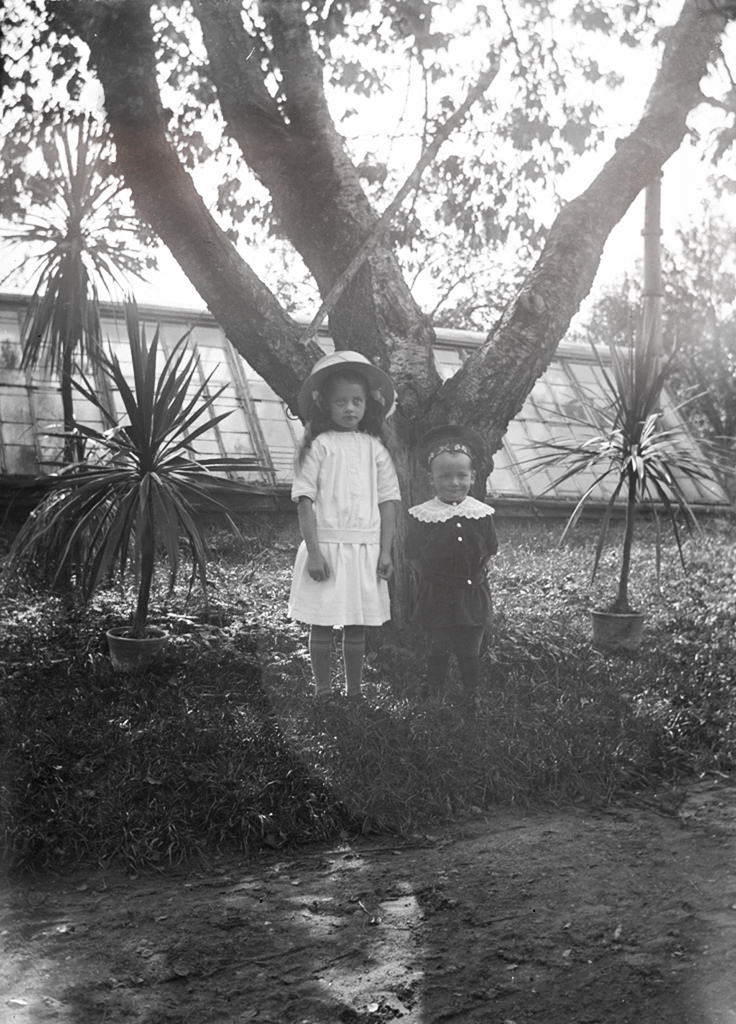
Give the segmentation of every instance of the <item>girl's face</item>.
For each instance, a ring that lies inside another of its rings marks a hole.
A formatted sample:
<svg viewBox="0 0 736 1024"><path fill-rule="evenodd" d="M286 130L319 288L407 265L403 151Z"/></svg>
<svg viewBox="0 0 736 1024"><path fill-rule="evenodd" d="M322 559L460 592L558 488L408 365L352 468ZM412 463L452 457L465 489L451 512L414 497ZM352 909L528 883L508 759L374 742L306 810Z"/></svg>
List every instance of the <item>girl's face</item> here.
<svg viewBox="0 0 736 1024"><path fill-rule="evenodd" d="M327 413L332 423L340 430L352 431L357 430L366 413L366 392L364 387L360 382L337 378L330 382L326 394Z"/></svg>
<svg viewBox="0 0 736 1024"><path fill-rule="evenodd" d="M461 452L441 452L430 463L429 474L436 496L441 500L448 503L456 503L462 501L468 494L475 479L475 475L470 457L466 454Z"/></svg>

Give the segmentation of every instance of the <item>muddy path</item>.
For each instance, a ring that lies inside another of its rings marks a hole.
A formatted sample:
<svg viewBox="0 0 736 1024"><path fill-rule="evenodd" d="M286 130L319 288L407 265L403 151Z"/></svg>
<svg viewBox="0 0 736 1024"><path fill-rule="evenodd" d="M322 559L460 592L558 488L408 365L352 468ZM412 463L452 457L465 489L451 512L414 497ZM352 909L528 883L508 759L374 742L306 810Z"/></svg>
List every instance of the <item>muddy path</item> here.
<svg viewBox="0 0 736 1024"><path fill-rule="evenodd" d="M665 812L663 804L617 805L602 810L575 808L526 814L499 812L403 842L380 839L270 855L252 863L236 857L168 874L132 878L119 871L92 871L3 883L0 923L0 1020L3 1024L236 1023L291 1024L477 1022L481 1024L734 1024L736 1020L736 783L712 778L691 787L676 812Z"/></svg>

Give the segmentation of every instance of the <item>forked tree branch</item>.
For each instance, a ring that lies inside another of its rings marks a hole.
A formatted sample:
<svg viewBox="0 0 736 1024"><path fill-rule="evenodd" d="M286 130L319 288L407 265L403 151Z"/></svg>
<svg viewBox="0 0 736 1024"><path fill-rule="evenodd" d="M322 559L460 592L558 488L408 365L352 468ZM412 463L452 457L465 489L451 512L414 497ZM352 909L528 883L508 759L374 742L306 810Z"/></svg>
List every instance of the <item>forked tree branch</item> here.
<svg viewBox="0 0 736 1024"><path fill-rule="evenodd" d="M645 105L643 116L633 132L617 142L616 150L587 190L563 207L550 228L542 254L519 291L483 344L442 388L432 415L440 423L449 419L471 423L487 435L492 452L498 448L509 422L517 415L533 385L546 368L593 282L606 240L638 194L657 176L666 160L677 150L686 133L688 113L703 100L700 87L727 21L723 17L705 16L700 0L685 0L677 21L669 31L659 69Z"/></svg>
<svg viewBox="0 0 736 1024"><path fill-rule="evenodd" d="M261 41L245 29L242 12L242 0L192 0L193 9L201 26L221 104L227 120L239 126L241 131L247 128L262 138L270 138L270 145L282 145L289 135L277 102L267 89L260 64Z"/></svg>
<svg viewBox="0 0 736 1024"><path fill-rule="evenodd" d="M415 166L381 215L373 228L338 279L334 283L301 339L304 344L315 337L320 326L333 309L363 263L382 240L385 232L409 193L418 187L422 174L435 158L444 142L462 122L473 105L489 87L499 70L499 63L494 54L489 65L469 91L461 104L436 132L432 140L421 155Z"/></svg>
<svg viewBox="0 0 736 1024"><path fill-rule="evenodd" d="M261 12L271 37L276 62L281 70L285 103L285 111L291 124L297 126L301 134L321 131L327 117L332 127L324 92L322 76L322 67L312 45L303 6L298 0L261 0Z"/></svg>

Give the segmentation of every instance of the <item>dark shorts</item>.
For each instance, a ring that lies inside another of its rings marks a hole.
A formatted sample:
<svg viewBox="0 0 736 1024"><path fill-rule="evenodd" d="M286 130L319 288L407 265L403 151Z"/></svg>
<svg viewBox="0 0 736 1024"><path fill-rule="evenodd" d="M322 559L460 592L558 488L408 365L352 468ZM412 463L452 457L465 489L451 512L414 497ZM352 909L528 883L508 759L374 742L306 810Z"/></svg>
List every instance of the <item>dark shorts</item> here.
<svg viewBox="0 0 736 1024"><path fill-rule="evenodd" d="M457 657L475 657L479 655L481 646L486 630L486 626L465 625L447 627L434 627L429 635L430 651L450 651L455 653Z"/></svg>

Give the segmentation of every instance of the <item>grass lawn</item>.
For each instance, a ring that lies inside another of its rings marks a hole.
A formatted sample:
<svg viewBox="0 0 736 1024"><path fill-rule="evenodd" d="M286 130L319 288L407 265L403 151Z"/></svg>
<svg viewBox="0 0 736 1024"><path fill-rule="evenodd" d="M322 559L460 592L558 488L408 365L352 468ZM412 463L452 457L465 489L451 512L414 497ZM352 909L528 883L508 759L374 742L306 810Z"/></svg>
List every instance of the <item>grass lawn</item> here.
<svg viewBox="0 0 736 1024"><path fill-rule="evenodd" d="M703 519L702 532L685 543L688 573L683 573L673 544L666 542L661 587L656 590L652 524L641 529L632 584L633 602L648 613L644 644L639 656L604 657L590 648L588 610L612 597L617 552L606 552L598 581L588 586L594 534L584 526L564 550L557 547L560 528L554 524L499 524L501 551L491 566L495 608L494 636L483 660L484 696L475 722L467 725L451 706L428 705L420 699L421 665L408 638L371 630L363 704L358 709L340 701L324 710L312 701L305 628L288 620L285 611L293 549L263 531L243 553L226 536L215 533L209 606L182 588L155 611L173 634L167 655L155 669L130 679L112 672L105 650L103 628L119 621L130 601L117 589L102 593L84 614L64 598L17 585L0 597L0 823L5 864L12 868L60 866L74 861L123 862L132 867L160 866L220 850L247 851L327 839L346 831L402 831L488 806L608 799L622 791L675 781L685 773L731 770L736 760L736 556L732 521Z"/></svg>

